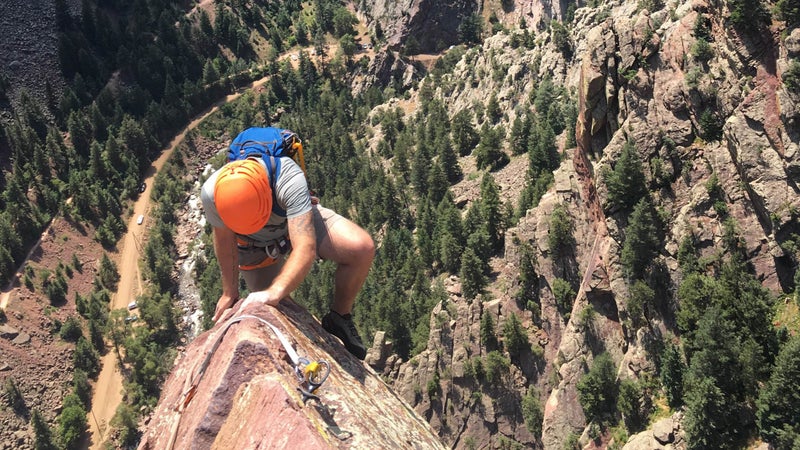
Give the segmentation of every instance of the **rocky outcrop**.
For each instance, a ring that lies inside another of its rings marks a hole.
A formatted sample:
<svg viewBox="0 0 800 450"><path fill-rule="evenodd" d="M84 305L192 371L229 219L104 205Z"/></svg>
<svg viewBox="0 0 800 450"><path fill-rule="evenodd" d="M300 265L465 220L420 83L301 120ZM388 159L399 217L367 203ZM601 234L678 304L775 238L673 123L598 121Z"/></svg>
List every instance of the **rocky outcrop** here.
<svg viewBox="0 0 800 450"><path fill-rule="evenodd" d="M560 449L570 433L581 435L587 423L577 397L576 385L599 352L608 351L617 366L620 380L654 375L656 368L648 347L676 331L673 317L648 317L647 326L633 328L628 316L628 289L619 261L627 224L627 212L605 211L607 195L603 173L614 166L625 142L635 143L653 199L669 225L657 262L667 270L671 305L682 277L677 260L679 243L691 235L702 258L720 254L728 227L734 223L747 257L762 284L776 294L790 287L791 259L780 247L789 235L798 232L800 148L798 99L778 82L790 56L800 54L800 35L795 29L782 41L765 34L754 47L719 19L718 5L701 0L668 4L663 10L647 11L630 2L604 4L604 8L578 8L573 25L574 61L567 61L545 36L530 50L512 45L510 35L499 33L486 39L482 48L469 50L459 63L434 86L435 93L452 113L486 103L489 92L495 94L504 113L500 126L506 128L530 106L526 102L544 75L575 90L579 104L576 131L577 148L555 173L555 186L506 235L506 248L501 262L494 264L496 280L490 290L494 300L479 307L465 305L455 289L450 289L450 305L436 310L428 349L407 363L380 355L384 374L393 379L398 389L450 444L459 447L465 434L483 443L489 433L528 442L518 426L514 436L497 432L493 421L479 423L462 420L475 405L461 400L468 384L460 375L465 361L484 355L465 331L489 311L502 322L511 312L522 313L531 342L542 342L545 363L532 370L511 366L518 392L537 386L544 404L541 442L545 448ZM513 302L521 243L532 245L537 256L536 271L540 278L540 323ZM575 224L576 245L568 265L555 264L548 246L549 216L558 203L565 204ZM653 448L684 448L679 414L636 437L636 441ZM555 277L571 280L577 292L569 318L557 310L550 285ZM705 60L692 52L697 24L706 22L714 55ZM450 416L440 413L445 406L425 394L424 387L438 372ZM461 205L475 200L464 182L452 188ZM483 393L482 404L510 397L510 391ZM715 177L721 186L722 198L711 198L707 185ZM597 314L591 323L582 323L581 314L591 306ZM442 367L452 367L445 380ZM492 174L499 180L503 171Z"/></svg>
<svg viewBox="0 0 800 450"><path fill-rule="evenodd" d="M390 48L397 50L404 47L412 54L437 52L459 42L459 27L464 19L470 15L479 11L480 4L473 0L451 0L435 2L430 0L410 0L403 2L380 0L372 2L360 2L361 12L368 18L367 22L373 30L377 24L385 37ZM408 43L413 39L416 44L416 49Z"/></svg>
<svg viewBox="0 0 800 450"><path fill-rule="evenodd" d="M403 90L407 90L411 88L413 83L421 78L421 74L416 70L414 66L403 59L395 52L386 50L376 53L375 57L371 59L369 65L364 72L355 72L351 83L354 94L364 93L370 86L397 86Z"/></svg>
<svg viewBox="0 0 800 450"><path fill-rule="evenodd" d="M624 450L665 450L685 447L684 433L681 426L683 413L677 413L672 416L655 422L650 429L632 436L628 440L622 448Z"/></svg>
<svg viewBox="0 0 800 450"><path fill-rule="evenodd" d="M165 385L157 408L149 419L139 449L200 448L232 449L359 448L444 448L429 426L372 371L347 352L338 340L327 333L309 313L291 301L284 301L277 309L260 304L248 308L240 314L257 316L236 321L228 317L214 328L196 338L188 347L172 371ZM320 400L309 399L306 403L297 388L300 384L286 351L275 332L257 318L263 319L278 328L300 355L312 361L324 360L330 364L330 375L315 393Z"/></svg>

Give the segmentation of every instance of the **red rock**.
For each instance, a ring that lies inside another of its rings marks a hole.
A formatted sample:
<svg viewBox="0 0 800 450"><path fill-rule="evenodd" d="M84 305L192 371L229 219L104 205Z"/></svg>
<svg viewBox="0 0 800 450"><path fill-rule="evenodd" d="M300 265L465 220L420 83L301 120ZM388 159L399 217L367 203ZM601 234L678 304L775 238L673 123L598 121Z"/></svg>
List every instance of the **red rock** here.
<svg viewBox="0 0 800 450"><path fill-rule="evenodd" d="M206 448L231 450L238 449L359 448L445 448L429 426L369 368L347 352L338 340L327 333L307 311L290 301L284 301L277 309L262 305L251 306L244 312L267 321L283 332L301 357L327 361L332 368L329 377L316 392L321 401L309 400L305 405L296 387L300 385L286 351L272 330L257 319L246 318L225 328L225 322L201 335L190 344L165 383L159 403L150 419L139 447L140 450ZM183 394L192 384L194 379L198 389L181 414L176 409L183 401ZM222 334L219 345L210 358L203 378L197 376L207 355Z"/></svg>

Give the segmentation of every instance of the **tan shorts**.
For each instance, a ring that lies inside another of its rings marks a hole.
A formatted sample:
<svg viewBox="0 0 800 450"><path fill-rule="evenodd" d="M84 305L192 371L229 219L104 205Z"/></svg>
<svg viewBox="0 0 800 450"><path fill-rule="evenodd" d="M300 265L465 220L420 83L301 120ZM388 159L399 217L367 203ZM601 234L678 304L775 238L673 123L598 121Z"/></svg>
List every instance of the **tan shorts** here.
<svg viewBox="0 0 800 450"><path fill-rule="evenodd" d="M249 290L254 291L262 290L267 288L283 267L287 255L278 255L276 262L268 266L252 270L240 270ZM316 245L318 249L325 239L329 239L329 230L335 222L343 218L343 217L332 210L319 205L312 205L312 216L315 229ZM239 265L253 265L264 259L267 255L262 248L253 247L249 249L239 249Z"/></svg>

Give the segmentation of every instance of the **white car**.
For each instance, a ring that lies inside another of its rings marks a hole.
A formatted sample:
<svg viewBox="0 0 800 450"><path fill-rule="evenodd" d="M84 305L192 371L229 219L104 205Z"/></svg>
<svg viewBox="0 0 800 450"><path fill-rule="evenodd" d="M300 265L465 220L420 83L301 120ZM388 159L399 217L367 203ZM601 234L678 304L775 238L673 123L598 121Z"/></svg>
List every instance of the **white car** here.
<svg viewBox="0 0 800 450"><path fill-rule="evenodd" d="M127 307L130 310L136 309L138 306L137 302L136 301L132 301L134 302L129 303Z"/></svg>
<svg viewBox="0 0 800 450"><path fill-rule="evenodd" d="M139 215L137 219L137 225L141 225L143 223L144 217L143 215Z"/></svg>

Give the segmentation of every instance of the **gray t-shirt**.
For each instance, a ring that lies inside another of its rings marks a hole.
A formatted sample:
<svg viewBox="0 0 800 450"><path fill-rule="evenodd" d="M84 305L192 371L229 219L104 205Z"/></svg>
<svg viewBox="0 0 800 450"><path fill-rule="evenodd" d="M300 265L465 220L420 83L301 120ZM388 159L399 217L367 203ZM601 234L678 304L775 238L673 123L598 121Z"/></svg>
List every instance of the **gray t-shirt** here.
<svg viewBox="0 0 800 450"><path fill-rule="evenodd" d="M310 211L312 207L310 195L306 179L302 170L291 158L285 157L281 159L280 173L274 186L275 192L273 199L278 205L286 211L286 217L281 217L273 211L267 224L259 231L247 236L258 243L267 244L287 235L287 218L292 218ZM214 227L220 227L224 226L214 203L214 187L220 171L216 170L203 184L201 192L201 198L207 221ZM266 167L265 161L258 159L260 163Z"/></svg>

